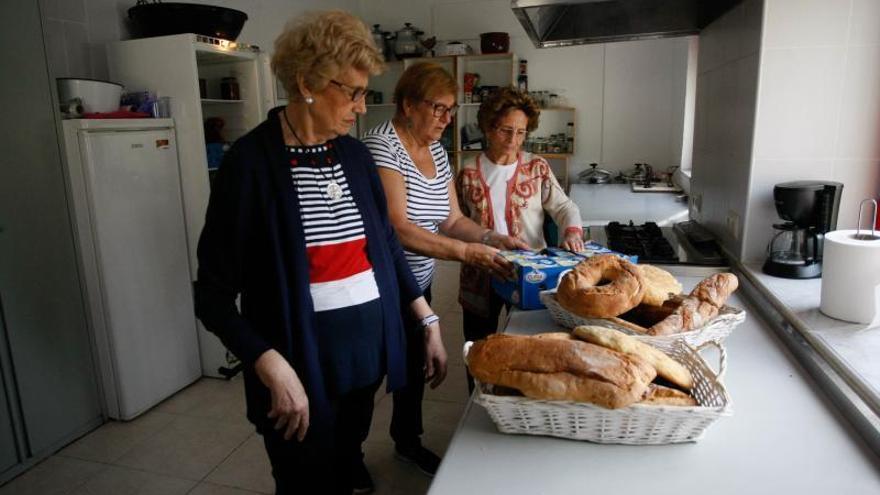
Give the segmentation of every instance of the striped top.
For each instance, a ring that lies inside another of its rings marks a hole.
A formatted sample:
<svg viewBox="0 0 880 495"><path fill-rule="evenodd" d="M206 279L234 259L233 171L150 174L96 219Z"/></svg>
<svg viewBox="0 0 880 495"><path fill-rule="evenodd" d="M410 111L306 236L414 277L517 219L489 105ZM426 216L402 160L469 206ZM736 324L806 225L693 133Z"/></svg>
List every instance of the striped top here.
<svg viewBox="0 0 880 495"><path fill-rule="evenodd" d="M393 126L391 121L387 121L368 131L363 140L378 166L395 171L403 176L406 190L407 219L414 224L434 234L438 233L440 224L448 218L450 211L448 185L453 178L446 152L439 142L432 143L430 149L436 172L433 178L427 178L420 172L403 145ZM423 291L431 284L435 263L433 258L407 251L405 253L412 272Z"/></svg>
<svg viewBox="0 0 880 495"><path fill-rule="evenodd" d="M367 256L363 220L351 194L344 172L331 143L324 145L287 148L291 176L299 202L309 265L310 290L316 312L358 305L378 298L379 294L370 262Z"/></svg>

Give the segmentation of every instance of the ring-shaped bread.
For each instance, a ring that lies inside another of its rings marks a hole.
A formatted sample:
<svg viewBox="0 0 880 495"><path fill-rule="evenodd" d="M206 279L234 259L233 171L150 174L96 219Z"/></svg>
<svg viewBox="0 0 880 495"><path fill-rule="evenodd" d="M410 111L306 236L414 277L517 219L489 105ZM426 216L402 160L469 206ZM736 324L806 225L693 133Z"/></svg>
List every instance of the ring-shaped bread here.
<svg viewBox="0 0 880 495"><path fill-rule="evenodd" d="M640 303L645 293L645 285L641 272L637 266L624 259L612 254L602 254L590 258L576 265L574 269L562 277L557 288L557 301L566 309L582 317L597 318L606 318L615 317L628 311Z"/></svg>

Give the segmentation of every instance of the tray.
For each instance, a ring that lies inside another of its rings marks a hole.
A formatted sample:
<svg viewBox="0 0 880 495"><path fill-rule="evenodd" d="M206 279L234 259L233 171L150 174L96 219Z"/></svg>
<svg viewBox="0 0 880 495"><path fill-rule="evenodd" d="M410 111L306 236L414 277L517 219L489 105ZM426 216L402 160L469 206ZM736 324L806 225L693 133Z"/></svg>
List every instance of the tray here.
<svg viewBox="0 0 880 495"><path fill-rule="evenodd" d="M476 382L474 401L484 407L500 432L510 434L540 435L610 444L651 445L687 442L695 442L703 437L707 428L722 417L733 415L732 401L721 381L726 369L727 354L722 344L710 341L695 349L680 339L665 343L651 344L665 352L685 366L693 375L695 383L691 393L699 405L694 407L656 406L636 404L621 409L608 409L588 403L565 401L538 400L520 396L506 396L492 395L492 385ZM699 354L700 349L712 345L720 351L718 372L713 371ZM466 342L464 347L465 361L472 342Z"/></svg>
<svg viewBox="0 0 880 495"><path fill-rule="evenodd" d="M595 325L615 329L636 337L641 341L652 344L664 344L677 340L683 340L692 346L698 347L707 342L722 342L731 333L734 328L745 320L747 314L744 310L726 305L722 307L718 315L702 327L694 330L661 336L652 336L639 332L637 326L619 318L587 318L576 315L563 308L556 299L556 290L547 290L540 293L539 298L549 311L553 320L560 325L568 328L572 328L582 325Z"/></svg>

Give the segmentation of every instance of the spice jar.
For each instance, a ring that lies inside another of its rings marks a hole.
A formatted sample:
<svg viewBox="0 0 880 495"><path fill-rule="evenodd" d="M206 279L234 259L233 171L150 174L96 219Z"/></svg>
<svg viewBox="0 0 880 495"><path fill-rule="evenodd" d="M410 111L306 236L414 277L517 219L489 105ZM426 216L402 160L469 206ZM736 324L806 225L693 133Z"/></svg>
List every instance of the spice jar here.
<svg viewBox="0 0 880 495"><path fill-rule="evenodd" d="M236 77L225 77L221 79L220 90L221 98L228 100L240 100L240 88Z"/></svg>

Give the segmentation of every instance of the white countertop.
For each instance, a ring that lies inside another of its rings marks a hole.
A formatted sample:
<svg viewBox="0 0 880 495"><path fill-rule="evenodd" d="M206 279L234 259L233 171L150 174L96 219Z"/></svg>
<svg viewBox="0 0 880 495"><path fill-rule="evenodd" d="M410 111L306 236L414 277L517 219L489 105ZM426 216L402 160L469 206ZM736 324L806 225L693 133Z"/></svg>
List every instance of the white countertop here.
<svg viewBox="0 0 880 495"><path fill-rule="evenodd" d="M868 325L846 322L829 317L820 312L821 279L789 279L770 276L762 272L760 263L749 263L744 266L755 279L785 308L789 320L799 324L799 328L842 363L874 397L873 404L880 404L880 326L869 327Z"/></svg>
<svg viewBox="0 0 880 495"><path fill-rule="evenodd" d="M655 493L770 494L880 493L880 462L841 418L782 345L736 294L728 304L746 308L750 315L725 342L729 360L724 383L732 398L733 416L719 419L699 442L661 446L604 445L552 438L500 434L483 408L470 402L430 489L430 494L548 494L593 493L633 494ZM511 333L533 333L558 329L545 310L525 312L513 310L506 329ZM687 290L697 283L701 277L679 277ZM714 368L717 358L710 350L704 356Z"/></svg>
<svg viewBox="0 0 880 495"><path fill-rule="evenodd" d="M636 224L642 224L649 221L655 222L660 226L669 226L688 219L688 203L676 199L676 195L672 193L633 193L629 184L572 184L569 196L580 209L583 226L603 226L612 221L627 222L631 220Z"/></svg>

